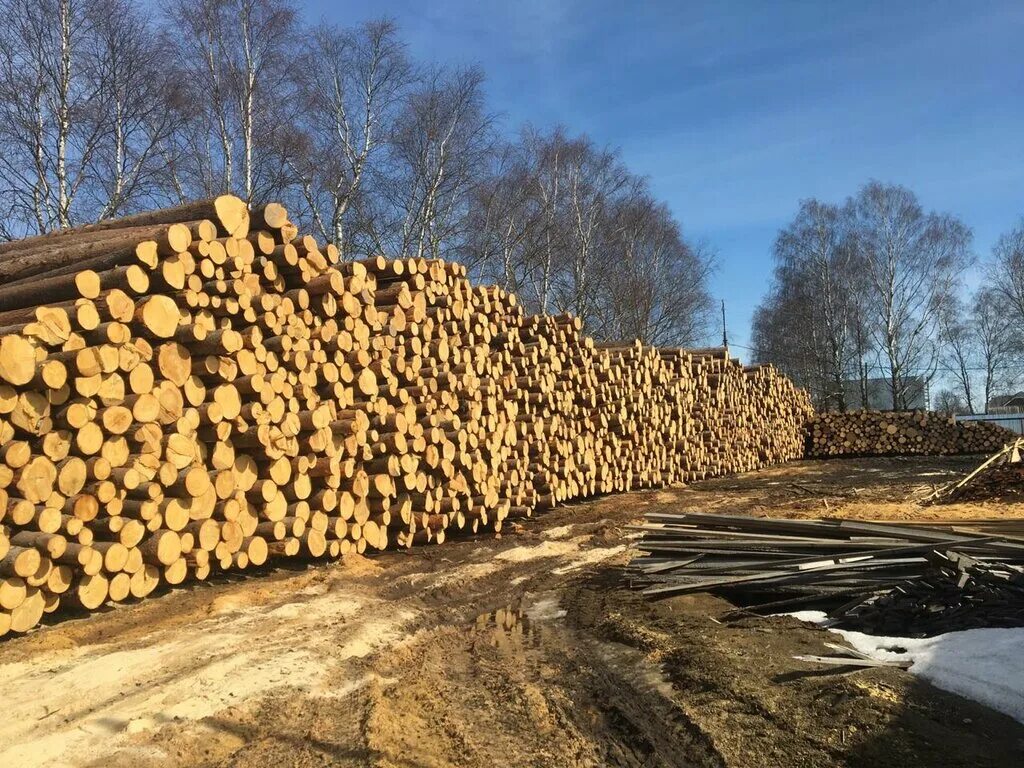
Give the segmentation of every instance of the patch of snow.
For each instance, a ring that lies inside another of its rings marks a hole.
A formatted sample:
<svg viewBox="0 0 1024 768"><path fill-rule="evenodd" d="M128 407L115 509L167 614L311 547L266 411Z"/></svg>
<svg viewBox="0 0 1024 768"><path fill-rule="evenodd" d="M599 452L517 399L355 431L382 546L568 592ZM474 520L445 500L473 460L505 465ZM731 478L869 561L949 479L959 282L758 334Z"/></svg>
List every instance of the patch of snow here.
<svg viewBox="0 0 1024 768"><path fill-rule="evenodd" d="M875 636L855 631L832 629L857 650L879 660L908 660L912 662L909 671L927 680L936 686L982 703L1024 723L1024 628L982 628L948 633L928 638L910 638ZM802 611L788 615L800 620L821 624L825 619L825 614L817 611Z"/></svg>
<svg viewBox="0 0 1024 768"><path fill-rule="evenodd" d="M796 619L802 621L815 624L823 624L827 617L825 613L820 611L807 610L803 611L800 611L782 614L779 615L789 616Z"/></svg>

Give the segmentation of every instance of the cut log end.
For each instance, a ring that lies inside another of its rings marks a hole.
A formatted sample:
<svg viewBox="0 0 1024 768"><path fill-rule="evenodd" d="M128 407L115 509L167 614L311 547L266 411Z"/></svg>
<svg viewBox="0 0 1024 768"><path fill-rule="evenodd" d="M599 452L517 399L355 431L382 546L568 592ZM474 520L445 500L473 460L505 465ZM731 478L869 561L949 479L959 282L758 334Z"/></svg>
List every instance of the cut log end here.
<svg viewBox="0 0 1024 768"><path fill-rule="evenodd" d="M250 222L250 214L245 201L233 195L221 195L214 200L214 207L220 227L228 236L238 238L245 238L248 234Z"/></svg>
<svg viewBox="0 0 1024 768"><path fill-rule="evenodd" d="M35 376L37 362L35 348L27 339L18 335L8 335L0 338L0 378L13 385L18 386L28 384Z"/></svg>

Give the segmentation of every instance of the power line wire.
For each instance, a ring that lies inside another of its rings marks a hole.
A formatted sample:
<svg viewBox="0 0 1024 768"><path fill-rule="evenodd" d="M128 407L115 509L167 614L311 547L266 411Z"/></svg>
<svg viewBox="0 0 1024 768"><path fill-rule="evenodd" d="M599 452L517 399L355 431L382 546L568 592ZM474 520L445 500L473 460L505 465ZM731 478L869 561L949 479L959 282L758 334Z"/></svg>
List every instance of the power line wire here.
<svg viewBox="0 0 1024 768"><path fill-rule="evenodd" d="M1024 360L1014 360L1007 364L998 365L993 368L993 372L1008 371L1024 371ZM884 373L888 372L884 364L874 363L864 364L864 369L878 371ZM903 369L909 373L920 374L933 372L932 369L917 368ZM966 366L965 369L972 372L987 372L988 368L984 366ZM730 347L740 348L752 352L758 351L753 348L733 342ZM941 366L934 370L953 372L957 372L958 368L954 369L947 366Z"/></svg>

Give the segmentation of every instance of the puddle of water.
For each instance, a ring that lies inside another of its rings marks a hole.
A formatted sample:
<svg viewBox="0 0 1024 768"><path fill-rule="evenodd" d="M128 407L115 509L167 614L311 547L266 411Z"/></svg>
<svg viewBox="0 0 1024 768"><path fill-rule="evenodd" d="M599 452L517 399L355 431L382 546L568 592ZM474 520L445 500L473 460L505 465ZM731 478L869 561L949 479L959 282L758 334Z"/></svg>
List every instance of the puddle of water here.
<svg viewBox="0 0 1024 768"><path fill-rule="evenodd" d="M480 615L475 620L472 629L475 643L482 641L504 653L518 655L541 648L541 631L536 622L531 619L521 602L517 602Z"/></svg>
<svg viewBox="0 0 1024 768"><path fill-rule="evenodd" d="M529 618L535 621L547 621L564 618L567 614L567 610L562 609L557 595L538 599L531 603L524 611Z"/></svg>
<svg viewBox="0 0 1024 768"><path fill-rule="evenodd" d="M563 647L566 641L562 620L567 612L561 608L557 593L547 591L536 594L529 593L502 607L479 615L468 628L474 649L481 647L489 647L505 657L514 659L537 672L543 664L544 654L540 651Z"/></svg>

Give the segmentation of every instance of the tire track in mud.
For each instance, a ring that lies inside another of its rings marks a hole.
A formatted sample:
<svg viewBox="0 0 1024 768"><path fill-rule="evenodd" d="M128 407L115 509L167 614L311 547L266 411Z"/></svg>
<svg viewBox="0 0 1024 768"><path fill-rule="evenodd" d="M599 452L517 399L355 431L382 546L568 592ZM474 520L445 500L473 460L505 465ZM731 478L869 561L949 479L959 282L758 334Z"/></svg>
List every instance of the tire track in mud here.
<svg viewBox="0 0 1024 768"><path fill-rule="evenodd" d="M543 593L481 615L466 628L441 627L421 635L413 645L405 647L395 666L402 671L372 702L367 738L379 768L399 768L404 757L414 752L419 765L484 767L500 761L525 766L724 766L722 759L676 705L671 687L640 652L622 645L597 641L570 630L557 606L557 594Z"/></svg>
<svg viewBox="0 0 1024 768"><path fill-rule="evenodd" d="M550 576L555 567L569 572L623 554L622 544L595 548L589 534L551 541L539 536L514 537L489 545L449 545L420 559L399 554L383 557L359 567L322 568L305 572L277 574L266 580L222 584L163 597L157 611L149 604L127 607L111 614L47 628L14 644L10 662L0 664L0 686L6 692L7 716L0 724L0 765L165 765L210 764L218 752L203 741L237 747L224 711L237 713L239 727L261 710L271 721L250 723L249 740L284 716L279 707L263 711L265 702L284 699L349 701L372 724L373 698L392 684L402 651L475 609L478 600L510 599L532 581L565 581L566 575ZM94 632L105 622L119 631ZM317 704L327 718L330 705ZM190 743L205 757L180 745ZM521 587L509 586L516 577Z"/></svg>

